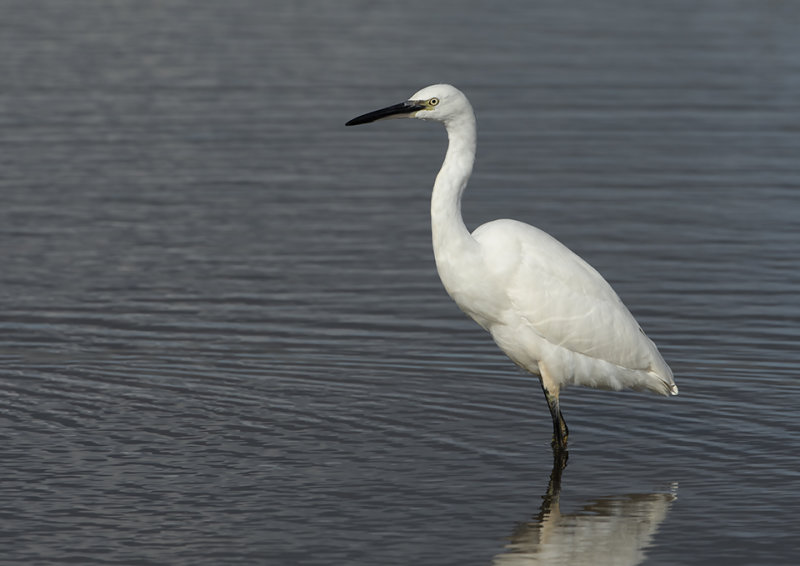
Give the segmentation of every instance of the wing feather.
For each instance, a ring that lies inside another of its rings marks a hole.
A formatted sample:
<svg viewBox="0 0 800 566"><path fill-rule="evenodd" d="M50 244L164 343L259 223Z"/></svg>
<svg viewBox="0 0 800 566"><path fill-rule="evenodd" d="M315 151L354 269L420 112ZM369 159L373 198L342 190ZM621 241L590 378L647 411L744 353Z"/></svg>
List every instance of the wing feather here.
<svg viewBox="0 0 800 566"><path fill-rule="evenodd" d="M647 370L659 361L665 366L653 344L642 331L632 315L612 288L595 269L557 240L537 228L512 220L499 220L481 226L472 234L486 252L484 256L491 275L499 277L506 289L511 308L538 334L551 343L581 354L606 361L625 368Z"/></svg>

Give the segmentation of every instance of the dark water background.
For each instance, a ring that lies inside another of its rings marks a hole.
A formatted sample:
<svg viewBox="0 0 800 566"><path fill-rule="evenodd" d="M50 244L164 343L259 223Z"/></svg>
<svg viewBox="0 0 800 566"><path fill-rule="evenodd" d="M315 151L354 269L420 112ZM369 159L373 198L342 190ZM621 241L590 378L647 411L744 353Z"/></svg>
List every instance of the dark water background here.
<svg viewBox="0 0 800 566"><path fill-rule="evenodd" d="M587 564L796 564L800 555L800 326L800 159L800 3L780 1L562 2L357 2L1 0L0 33L0 562L11 564L252 564L346 565ZM543 513L552 465L549 416L538 383L518 372L441 290L430 249L428 197L446 142L437 125L404 120L345 130L343 123L357 114L397 102L433 82L453 82L469 95L478 114L480 155L463 207L469 226L506 215L540 226L576 250L610 280L674 369L681 394L673 399L574 388L563 394L563 407L571 429L570 460L562 476L560 506Z"/></svg>

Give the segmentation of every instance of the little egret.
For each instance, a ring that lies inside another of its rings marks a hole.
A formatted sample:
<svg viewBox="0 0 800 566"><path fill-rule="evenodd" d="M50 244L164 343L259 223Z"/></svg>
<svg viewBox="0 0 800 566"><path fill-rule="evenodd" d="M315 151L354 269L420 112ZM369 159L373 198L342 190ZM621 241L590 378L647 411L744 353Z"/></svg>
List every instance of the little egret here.
<svg viewBox="0 0 800 566"><path fill-rule="evenodd" d="M449 142L444 161L434 183L431 201L432 240L437 271L447 292L460 308L490 334L505 354L521 368L539 377L553 421L553 448L566 450L568 429L559 406L559 393L566 385L579 385L612 390L628 389L645 390L664 395L679 393L670 368L611 287L594 268L550 235L534 227L514 220L502 219L483 224L470 234L461 217L461 198L472 171L476 149L476 120L471 106L465 95L452 85L436 84L422 89L404 102L356 117L345 124L351 126L389 118L413 118L441 122L445 126Z"/></svg>

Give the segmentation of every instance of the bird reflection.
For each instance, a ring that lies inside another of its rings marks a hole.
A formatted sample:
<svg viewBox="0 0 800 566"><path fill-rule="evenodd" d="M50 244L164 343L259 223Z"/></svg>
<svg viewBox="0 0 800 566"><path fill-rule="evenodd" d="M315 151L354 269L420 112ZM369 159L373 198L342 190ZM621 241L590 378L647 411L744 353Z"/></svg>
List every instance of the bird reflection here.
<svg viewBox="0 0 800 566"><path fill-rule="evenodd" d="M513 532L504 552L495 557L493 564L499 566L565 565L578 566L584 565L601 566L605 565L630 566L640 564L645 558L644 550L651 542L654 535L665 518L672 503L676 498L674 484L672 493L634 494L601 498L587 504L576 513L562 514L559 503L562 473L567 463L567 452L556 450L550 480L538 514L533 521L521 524Z"/></svg>

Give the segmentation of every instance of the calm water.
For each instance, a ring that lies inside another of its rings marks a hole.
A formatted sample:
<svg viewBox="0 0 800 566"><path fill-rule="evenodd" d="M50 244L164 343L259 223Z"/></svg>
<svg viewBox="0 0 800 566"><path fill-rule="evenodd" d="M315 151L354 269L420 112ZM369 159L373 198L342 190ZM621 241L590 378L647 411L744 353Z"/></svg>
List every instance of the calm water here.
<svg viewBox="0 0 800 566"><path fill-rule="evenodd" d="M800 379L800 242L800 5L777 1L579 2L561 3L402 2L2 1L0 29L0 334L0 562L11 564L296 564L302 565L795 564L800 556ZM469 226L506 215L539 225L588 259L610 280L674 368L681 395L671 399L571 389L562 398L572 435L568 466L552 461L550 416L537 382L519 373L445 295L435 272L429 238L428 196L446 141L437 125L397 121L345 130L343 123L357 114L402 100L432 82L452 82L469 94L479 118L479 157L463 206Z"/></svg>

